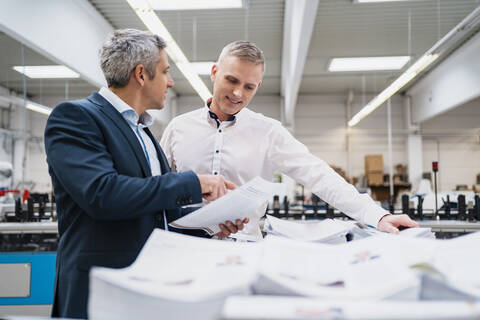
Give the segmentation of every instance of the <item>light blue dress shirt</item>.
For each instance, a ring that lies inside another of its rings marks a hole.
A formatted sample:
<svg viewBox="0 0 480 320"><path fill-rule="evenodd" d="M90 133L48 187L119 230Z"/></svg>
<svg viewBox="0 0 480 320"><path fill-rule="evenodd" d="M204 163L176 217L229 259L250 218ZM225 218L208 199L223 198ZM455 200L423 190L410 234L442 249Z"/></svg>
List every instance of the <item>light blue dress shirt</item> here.
<svg viewBox="0 0 480 320"><path fill-rule="evenodd" d="M153 124L153 119L148 112L144 112L139 116L136 111L106 87L102 87L99 92L117 111L121 113L123 117L127 122L132 130L135 134L144 152L152 173L152 176L161 175L161 168L157 153L153 143L150 138L144 130L146 128Z"/></svg>
<svg viewBox="0 0 480 320"><path fill-rule="evenodd" d="M153 124L153 119L149 113L144 112L139 116L136 111L114 93L106 87L102 87L98 93L107 100L123 117L127 122L132 130L135 134L145 154L146 158L151 170L152 176L161 175L161 168L156 149L152 141L145 131L144 129ZM165 211L163 213L165 226L164 224L165 231L168 229Z"/></svg>

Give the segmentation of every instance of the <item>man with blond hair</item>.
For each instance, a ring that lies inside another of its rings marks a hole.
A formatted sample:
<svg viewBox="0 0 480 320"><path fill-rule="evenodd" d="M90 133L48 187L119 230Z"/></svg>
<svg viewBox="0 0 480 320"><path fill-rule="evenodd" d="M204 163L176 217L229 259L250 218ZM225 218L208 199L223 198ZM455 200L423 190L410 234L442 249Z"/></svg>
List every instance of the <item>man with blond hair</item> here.
<svg viewBox="0 0 480 320"><path fill-rule="evenodd" d="M361 194L341 177L324 161L310 153L307 147L294 138L279 122L246 108L261 85L265 68L264 53L253 43L246 41L235 41L224 47L216 64L212 67L213 97L207 101L205 107L178 116L171 121L165 131L161 140L161 144L171 167L174 171L183 172L188 170L222 176L240 186L258 175L271 181L275 172L281 172L302 184L328 203L353 218L385 232L398 233L398 226L415 227L419 225L406 215L392 215L377 205L367 194ZM257 240L261 238L258 221L264 213L264 208L261 208L250 216L250 221L242 232L237 233L236 237L248 240Z"/></svg>

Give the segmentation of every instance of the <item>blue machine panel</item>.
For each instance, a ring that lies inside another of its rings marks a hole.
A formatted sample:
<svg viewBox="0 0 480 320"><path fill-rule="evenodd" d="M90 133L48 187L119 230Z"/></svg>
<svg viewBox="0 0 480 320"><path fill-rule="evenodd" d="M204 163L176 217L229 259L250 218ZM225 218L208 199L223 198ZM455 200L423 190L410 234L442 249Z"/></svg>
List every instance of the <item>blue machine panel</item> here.
<svg viewBox="0 0 480 320"><path fill-rule="evenodd" d="M0 252L0 263L31 263L31 272L30 295L29 297L9 298L0 298L0 305L49 305L53 303L53 295L55 275L56 252Z"/></svg>

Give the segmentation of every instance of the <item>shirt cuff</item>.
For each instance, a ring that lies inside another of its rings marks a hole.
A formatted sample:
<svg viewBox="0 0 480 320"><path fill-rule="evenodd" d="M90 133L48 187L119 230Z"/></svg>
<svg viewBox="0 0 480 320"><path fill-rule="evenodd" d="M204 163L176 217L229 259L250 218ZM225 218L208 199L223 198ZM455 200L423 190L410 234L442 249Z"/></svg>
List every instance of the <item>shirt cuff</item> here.
<svg viewBox="0 0 480 320"><path fill-rule="evenodd" d="M363 222L376 228L377 228L379 222L385 215L389 215L390 213L384 209L375 204L374 205L370 207L365 216L365 221Z"/></svg>

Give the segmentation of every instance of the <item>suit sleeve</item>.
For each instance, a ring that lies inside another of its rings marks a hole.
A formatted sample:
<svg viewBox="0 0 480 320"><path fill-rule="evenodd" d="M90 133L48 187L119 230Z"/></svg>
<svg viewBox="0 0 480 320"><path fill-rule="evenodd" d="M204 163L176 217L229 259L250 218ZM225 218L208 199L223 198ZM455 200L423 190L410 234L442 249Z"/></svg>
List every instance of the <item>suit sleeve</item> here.
<svg viewBox="0 0 480 320"><path fill-rule="evenodd" d="M50 116L45 131L45 143L48 163L52 174L57 179L58 183L80 208L95 219L102 220L118 220L135 218L146 214L157 213L165 209L176 209L187 202L192 203L202 202L202 198L199 180L195 173L191 171L183 173L169 173L158 176L143 178L121 175L116 171L112 157L107 148L101 128L86 108L74 103L67 102L56 107Z"/></svg>

